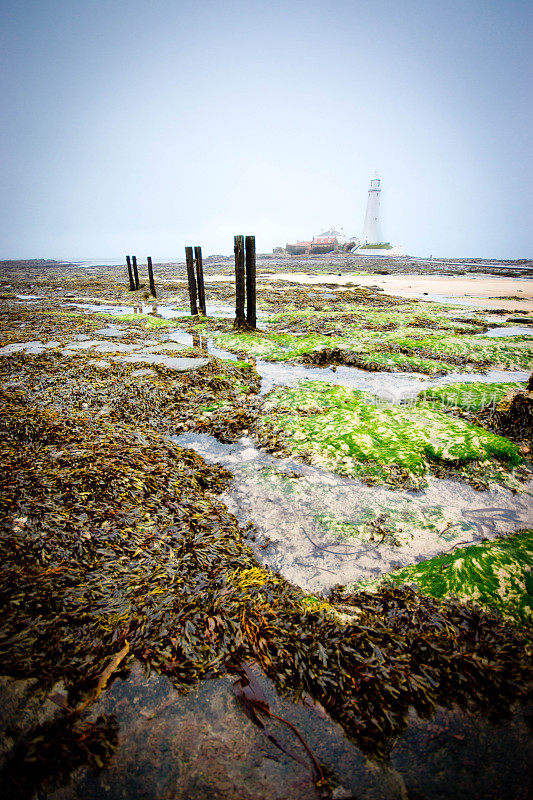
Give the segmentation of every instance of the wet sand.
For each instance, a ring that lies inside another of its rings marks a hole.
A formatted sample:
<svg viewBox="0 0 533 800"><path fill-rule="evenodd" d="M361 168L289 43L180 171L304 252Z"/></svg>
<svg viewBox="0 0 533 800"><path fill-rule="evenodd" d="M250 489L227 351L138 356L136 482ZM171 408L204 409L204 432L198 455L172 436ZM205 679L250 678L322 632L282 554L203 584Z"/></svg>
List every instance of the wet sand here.
<svg viewBox="0 0 533 800"><path fill-rule="evenodd" d="M390 294L407 298L425 298L432 299L436 296L450 299L459 298L466 300L474 306L488 309L500 308L512 311L533 311L533 281L524 279L488 277L484 276L479 278L455 276L431 275L349 275L303 275L299 273L279 273L268 277L270 281L284 281L294 283L319 284L333 284L344 286L352 284L364 286L378 286Z"/></svg>

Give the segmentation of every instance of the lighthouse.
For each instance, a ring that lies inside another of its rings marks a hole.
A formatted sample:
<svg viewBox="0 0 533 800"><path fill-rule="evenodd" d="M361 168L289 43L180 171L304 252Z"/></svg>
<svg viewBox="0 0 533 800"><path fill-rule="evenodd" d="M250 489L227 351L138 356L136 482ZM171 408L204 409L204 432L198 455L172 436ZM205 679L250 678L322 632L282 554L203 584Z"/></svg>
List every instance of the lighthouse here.
<svg viewBox="0 0 533 800"><path fill-rule="evenodd" d="M363 244L376 244L380 242L380 224L379 219L380 197L381 188L380 187L380 178L374 177L371 181L370 186L362 237Z"/></svg>

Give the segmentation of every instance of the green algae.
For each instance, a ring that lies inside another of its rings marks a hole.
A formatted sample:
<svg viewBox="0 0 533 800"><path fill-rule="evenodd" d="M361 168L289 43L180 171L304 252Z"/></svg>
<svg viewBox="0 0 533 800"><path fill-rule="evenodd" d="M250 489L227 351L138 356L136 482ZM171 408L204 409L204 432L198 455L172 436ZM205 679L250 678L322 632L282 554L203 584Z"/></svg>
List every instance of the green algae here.
<svg viewBox="0 0 533 800"><path fill-rule="evenodd" d="M443 542L453 542L459 538L477 531L475 523L457 517L442 505L426 505L423 510L407 507L394 509L376 501L371 508L361 508L354 516L349 518L330 513L319 512L316 516L316 521L331 535L338 541L360 541L399 546L410 543L413 539L415 532L422 531Z"/></svg>
<svg viewBox="0 0 533 800"><path fill-rule="evenodd" d="M477 335L489 329L484 319L459 316L463 309L416 301L400 302L385 295L365 295L359 287L336 292L332 309L319 298L309 298L298 308L292 303L265 321L265 330L252 333L217 333L217 343L233 351L272 361L302 361L306 363L344 363L372 370L418 371L428 374L449 373L458 365L467 370L481 370L491 367L528 369L533 360L533 344L528 336L490 338Z"/></svg>
<svg viewBox="0 0 533 800"><path fill-rule="evenodd" d="M433 353L418 353L414 350L407 352L403 352L366 332L351 333L345 330L343 336L305 335L250 333L231 334L217 333L215 337L216 344L239 354L244 353L248 356L276 362L297 362L313 364L345 364L373 371L393 371L420 372L426 374L444 374L453 370L457 362L456 356L450 360ZM484 363L473 367L487 366Z"/></svg>
<svg viewBox="0 0 533 800"><path fill-rule="evenodd" d="M411 535L397 526L390 525L386 513L378 516L368 510L364 515L364 521L357 523L344 519L340 519L334 515L327 513L320 513L316 515L316 521L327 530L329 534L334 535L337 540L344 539L351 540L355 539L368 542L399 546L411 540Z"/></svg>
<svg viewBox="0 0 533 800"><path fill-rule="evenodd" d="M399 371L416 371L428 374L449 373L459 366L466 370L484 370L491 366L508 369L528 369L533 361L533 347L529 337L503 337L492 339L460 334L457 330L452 333L422 328L414 335L408 319L400 318L396 311L396 325L389 320L394 319L390 314L380 322L370 325L368 320L354 324L352 319L345 320L342 315L328 316L334 328L327 335L317 332L317 328L327 326L328 320L323 316L301 316L299 324L292 322L295 330L290 333L272 331L252 333L216 333L216 344L237 353L244 353L249 357L281 362L290 361L323 364L345 363L372 370ZM288 316L289 320L294 320L293 314Z"/></svg>
<svg viewBox="0 0 533 800"><path fill-rule="evenodd" d="M448 408L458 408L468 411L477 411L496 404L506 396L511 389L525 388L526 383L493 383L474 382L470 383L457 383L425 390L418 395L419 401L427 401Z"/></svg>
<svg viewBox="0 0 533 800"><path fill-rule="evenodd" d="M97 316L104 317L107 319L118 320L125 322L135 322L147 328L154 328L175 327L176 323L174 319L167 319L155 316L148 313L130 314L114 314L106 312L97 312Z"/></svg>
<svg viewBox="0 0 533 800"><path fill-rule="evenodd" d="M485 608L496 609L505 617L518 624L531 624L533 620L533 530L525 530L511 536L455 550L451 553L446 553L423 562L394 571L377 580L359 582L357 586L369 589L385 582L400 586L407 583L415 584L419 590L436 598L455 596L461 599L473 601Z"/></svg>
<svg viewBox="0 0 533 800"><path fill-rule="evenodd" d="M517 446L505 438L421 404L411 407L375 405L364 393L321 382L308 382L297 387L285 387L274 390L267 397L265 409L271 413L271 423L283 435L288 450L296 456L305 457L317 465L346 476L359 477L376 482L397 483L399 470L405 480L422 486L426 475L441 465L460 469L466 476L472 464L488 478L507 482L508 468L520 464L522 460Z"/></svg>
<svg viewBox="0 0 533 800"><path fill-rule="evenodd" d="M466 357L480 361L485 360L495 367L507 369L529 369L533 361L533 345L530 337L500 337L496 338L469 336L431 336L417 342L418 347L430 347L437 357Z"/></svg>

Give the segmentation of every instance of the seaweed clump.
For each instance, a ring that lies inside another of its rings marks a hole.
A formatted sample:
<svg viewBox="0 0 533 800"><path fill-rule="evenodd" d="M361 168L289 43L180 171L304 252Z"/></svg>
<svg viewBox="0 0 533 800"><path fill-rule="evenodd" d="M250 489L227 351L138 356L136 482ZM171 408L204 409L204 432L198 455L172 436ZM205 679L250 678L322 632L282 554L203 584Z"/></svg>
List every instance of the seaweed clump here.
<svg viewBox="0 0 533 800"><path fill-rule="evenodd" d="M533 387L529 389L529 383L528 388L511 391L491 410L485 416L491 428L511 438L524 444L529 452L533 446Z"/></svg>

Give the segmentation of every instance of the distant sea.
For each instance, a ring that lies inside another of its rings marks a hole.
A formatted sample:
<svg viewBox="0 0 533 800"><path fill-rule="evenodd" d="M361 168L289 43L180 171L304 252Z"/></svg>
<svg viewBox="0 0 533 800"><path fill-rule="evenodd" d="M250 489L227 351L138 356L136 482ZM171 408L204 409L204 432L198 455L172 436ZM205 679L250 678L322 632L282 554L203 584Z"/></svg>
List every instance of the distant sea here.
<svg viewBox="0 0 533 800"><path fill-rule="evenodd" d="M78 266L86 267L107 266L116 266L125 265L126 261L125 257L119 257L115 258L108 258L93 260L80 260L76 259L68 260L63 260L63 263L68 264L66 263L74 264Z"/></svg>
<svg viewBox="0 0 533 800"><path fill-rule="evenodd" d="M495 260L482 260L478 262L474 259L455 259L432 257L420 257L406 256L402 257L394 258L393 261L398 263L404 260L412 262L422 262L431 264L436 267L440 266L445 267L450 265L457 267L463 262L466 268L471 267L479 267L520 270L524 270L531 269L531 262L519 264L515 262L507 262ZM65 264L69 263L82 267L92 268L100 266L125 266L126 262L125 256L120 256L113 258L91 259L66 259L60 260ZM153 263L176 263L184 261L184 258L175 257L159 258L153 257ZM146 259L141 258L138 262L140 264L146 263Z"/></svg>

